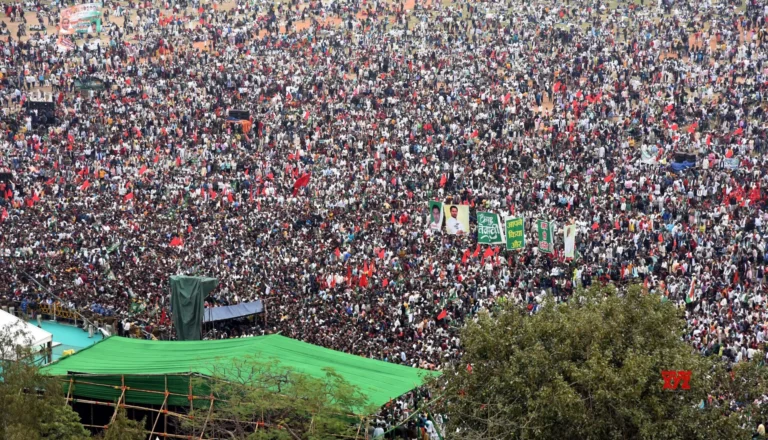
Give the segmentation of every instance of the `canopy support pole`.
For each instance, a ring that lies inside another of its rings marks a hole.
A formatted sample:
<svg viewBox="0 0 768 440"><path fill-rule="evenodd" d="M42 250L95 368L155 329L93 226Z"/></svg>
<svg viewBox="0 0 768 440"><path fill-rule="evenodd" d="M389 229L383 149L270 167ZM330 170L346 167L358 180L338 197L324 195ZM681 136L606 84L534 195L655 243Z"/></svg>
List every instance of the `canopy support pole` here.
<svg viewBox="0 0 768 440"><path fill-rule="evenodd" d="M67 395L65 401L64 406L68 405L72 391L74 378L71 377L69 383L69 385Z"/></svg>
<svg viewBox="0 0 768 440"><path fill-rule="evenodd" d="M121 384L122 382L121 391L121 395L116 405L115 406L115 411L113 414L109 423L105 428L105 429L109 427L115 420L118 414L119 410L122 405L120 404L122 403L125 396L126 388L125 384L124 375L121 375Z"/></svg>
<svg viewBox="0 0 768 440"><path fill-rule="evenodd" d="M428 418L432 423L439 440L444 440L439 428L432 415L431 411L428 410L427 413Z"/></svg>
<svg viewBox="0 0 768 440"><path fill-rule="evenodd" d="M167 414L167 411L164 411L165 406L166 407L169 394L168 393L166 389L166 394L164 398L163 404L161 406L160 411L157 415L154 422L149 438L151 439L154 434L155 430L156 427L161 415L163 414Z"/></svg>

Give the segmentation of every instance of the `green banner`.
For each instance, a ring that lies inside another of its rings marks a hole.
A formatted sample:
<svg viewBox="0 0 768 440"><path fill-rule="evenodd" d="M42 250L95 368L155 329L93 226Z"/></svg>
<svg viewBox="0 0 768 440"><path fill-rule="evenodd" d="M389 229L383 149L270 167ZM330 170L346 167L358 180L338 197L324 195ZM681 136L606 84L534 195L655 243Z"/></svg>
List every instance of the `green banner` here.
<svg viewBox="0 0 768 440"><path fill-rule="evenodd" d="M505 220L506 242L506 250L514 250L523 249L525 246L525 242L524 219L521 217L507 217Z"/></svg>
<svg viewBox="0 0 768 440"><path fill-rule="evenodd" d="M481 244L497 244L504 243L500 226L499 216L497 214L486 212L477 212L477 220L478 242Z"/></svg>
<svg viewBox="0 0 768 440"><path fill-rule="evenodd" d="M551 222L544 220L537 220L537 230L539 245L538 247L541 252L546 253L552 253L553 251L552 226Z"/></svg>

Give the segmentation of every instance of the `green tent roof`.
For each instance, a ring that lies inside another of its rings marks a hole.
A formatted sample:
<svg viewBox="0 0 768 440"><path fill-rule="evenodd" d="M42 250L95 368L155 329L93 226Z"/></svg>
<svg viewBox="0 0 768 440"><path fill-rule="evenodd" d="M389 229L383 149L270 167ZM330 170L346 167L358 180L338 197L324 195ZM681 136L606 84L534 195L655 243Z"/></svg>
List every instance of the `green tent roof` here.
<svg viewBox="0 0 768 440"><path fill-rule="evenodd" d="M436 373L335 351L278 335L209 341L154 341L112 337L45 367L43 373L54 376L62 376L69 384L70 374L76 378L71 394L81 399L116 401L121 395L121 385L129 386L125 396L125 402L160 405L163 401L166 384L170 392L183 396L169 396L169 405L188 405L187 396L190 385L190 375L210 375L213 365L248 356L254 356L261 361L277 360L282 365L313 377L324 377L324 368L331 367L349 383L358 387L368 398L370 403L379 406L421 385L425 377ZM204 395L202 390L191 394ZM70 392L67 384L64 392Z"/></svg>

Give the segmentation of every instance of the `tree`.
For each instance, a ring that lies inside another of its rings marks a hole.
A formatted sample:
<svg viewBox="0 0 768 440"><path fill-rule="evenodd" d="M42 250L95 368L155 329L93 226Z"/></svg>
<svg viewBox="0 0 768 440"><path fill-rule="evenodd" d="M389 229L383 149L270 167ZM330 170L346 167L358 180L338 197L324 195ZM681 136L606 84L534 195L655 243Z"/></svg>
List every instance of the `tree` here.
<svg viewBox="0 0 768 440"><path fill-rule="evenodd" d="M145 427L145 420L138 421L132 420L127 418L125 409L120 408L114 420L107 429L97 436L97 439L102 440L147 440L147 433L144 431Z"/></svg>
<svg viewBox="0 0 768 440"><path fill-rule="evenodd" d="M197 408L191 413L192 419L183 421L182 429L192 435L200 435L203 429L206 437L258 440L310 440L334 438L338 436L354 436L361 420L353 414L376 410L366 407L367 398L356 388L331 369L324 369L325 377L317 378L302 374L275 361L265 362L250 358L238 360L232 364L214 365L212 377L200 381L197 385L208 389L214 398L214 407Z"/></svg>
<svg viewBox="0 0 768 440"><path fill-rule="evenodd" d="M30 340L21 326L0 327L0 438L11 440L34 440L38 439L79 440L89 438L90 434L81 424L78 416L65 402L61 385L56 379L41 375L38 368L39 354L35 353L27 346Z"/></svg>
<svg viewBox="0 0 768 440"><path fill-rule="evenodd" d="M766 421L766 408L753 402L766 392L766 369L754 362L738 364L731 373L719 360L696 353L682 338L685 327L681 309L633 285L621 296L609 286L579 291L568 303L546 303L538 313L530 316L518 307L507 305L493 316L483 314L464 329L462 341L465 351L462 363L448 369L438 384L445 399L438 410L449 416L448 432L456 439L641 439L731 439L748 438L754 425L751 420ZM690 389L664 389L661 370L691 370Z"/></svg>

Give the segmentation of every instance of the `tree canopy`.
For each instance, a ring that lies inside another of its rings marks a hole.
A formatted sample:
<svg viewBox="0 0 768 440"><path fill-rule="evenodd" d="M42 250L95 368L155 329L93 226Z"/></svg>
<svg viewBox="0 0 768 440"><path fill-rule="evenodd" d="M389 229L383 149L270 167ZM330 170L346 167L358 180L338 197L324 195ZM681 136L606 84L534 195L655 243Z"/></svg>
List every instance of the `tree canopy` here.
<svg viewBox="0 0 768 440"><path fill-rule="evenodd" d="M77 414L66 404L60 385L56 379L40 374L37 364L39 357L28 348L16 344L17 336L25 336L22 327L0 327L0 438L10 440L35 440L39 439L80 440L90 437L90 433L83 427Z"/></svg>
<svg viewBox="0 0 768 440"><path fill-rule="evenodd" d="M464 329L462 342L465 352L462 364L451 367L442 378L448 382L439 383L445 397L441 408L449 417L448 433L457 439L641 439L728 439L749 438L756 420L765 420L766 409L753 402L766 392L766 369L755 362L740 362L731 370L721 360L696 353L682 338L685 326L682 310L634 285L620 295L610 286L578 291L568 303L548 303L532 316L514 305L508 304L492 315L482 314ZM690 389L664 389L663 370L691 371Z"/></svg>
<svg viewBox="0 0 768 440"><path fill-rule="evenodd" d="M204 435L214 438L231 438L255 440L315 440L342 437L355 437L361 421L352 415L363 411L374 412L375 408L367 407L367 397L331 369L327 369L324 378L315 378L300 373L275 361L263 362L252 357L213 366L212 378L201 379L200 385L209 389L215 400L213 407L196 408L191 414L194 418L183 423L182 429L193 435Z"/></svg>

